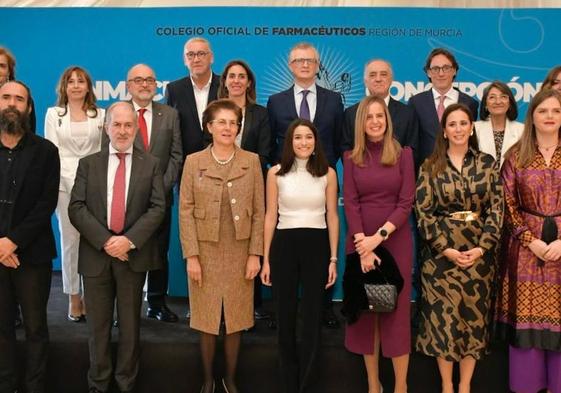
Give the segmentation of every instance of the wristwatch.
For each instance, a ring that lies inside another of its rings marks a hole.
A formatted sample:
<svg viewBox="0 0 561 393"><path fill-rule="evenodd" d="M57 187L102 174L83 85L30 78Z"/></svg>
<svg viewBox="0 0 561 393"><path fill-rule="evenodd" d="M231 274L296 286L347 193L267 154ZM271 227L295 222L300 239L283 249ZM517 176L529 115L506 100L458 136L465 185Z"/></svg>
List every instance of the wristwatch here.
<svg viewBox="0 0 561 393"><path fill-rule="evenodd" d="M380 227L377 232L383 239L384 241L388 239L389 235L388 231L382 227Z"/></svg>

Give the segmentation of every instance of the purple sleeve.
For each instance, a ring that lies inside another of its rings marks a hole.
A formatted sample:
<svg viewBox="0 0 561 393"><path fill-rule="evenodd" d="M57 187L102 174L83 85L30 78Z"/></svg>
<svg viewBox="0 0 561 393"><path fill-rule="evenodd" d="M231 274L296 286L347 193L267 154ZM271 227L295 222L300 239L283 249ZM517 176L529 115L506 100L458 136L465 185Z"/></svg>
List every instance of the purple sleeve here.
<svg viewBox="0 0 561 393"><path fill-rule="evenodd" d="M402 149L399 165L400 165L400 170L402 182L397 202L396 207L387 220L397 227L395 228L400 228L403 224L407 222L412 210L415 192L414 166L412 150L408 147Z"/></svg>
<svg viewBox="0 0 561 393"><path fill-rule="evenodd" d="M361 211L358 192L355 181L354 174L354 170L356 166L350 158L350 152L346 152L343 156L343 165L344 169L343 184L344 206L345 214L348 226L348 232L352 239L356 233L362 233L364 232L362 224Z"/></svg>

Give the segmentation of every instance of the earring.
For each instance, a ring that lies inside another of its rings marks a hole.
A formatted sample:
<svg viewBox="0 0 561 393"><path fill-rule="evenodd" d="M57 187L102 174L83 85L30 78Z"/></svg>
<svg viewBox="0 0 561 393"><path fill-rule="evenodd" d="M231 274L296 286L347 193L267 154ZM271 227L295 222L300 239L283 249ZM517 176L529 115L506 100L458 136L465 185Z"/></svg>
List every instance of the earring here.
<svg viewBox="0 0 561 393"><path fill-rule="evenodd" d="M446 139L447 139L447 138L446 134L443 134L443 138Z"/></svg>
<svg viewBox="0 0 561 393"><path fill-rule="evenodd" d="M316 154L314 150L312 153L312 155L315 155Z"/></svg>

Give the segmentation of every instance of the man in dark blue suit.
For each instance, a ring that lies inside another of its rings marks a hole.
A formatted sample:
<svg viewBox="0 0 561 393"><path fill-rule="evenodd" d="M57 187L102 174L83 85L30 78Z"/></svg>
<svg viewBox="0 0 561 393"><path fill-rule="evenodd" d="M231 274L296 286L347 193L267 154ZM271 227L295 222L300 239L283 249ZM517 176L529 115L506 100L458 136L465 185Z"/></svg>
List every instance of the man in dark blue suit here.
<svg viewBox="0 0 561 393"><path fill-rule="evenodd" d="M418 121L414 110L406 105L392 98L389 93L390 88L393 81L393 71L389 62L382 59L372 59L365 65L364 74L364 83L370 95L375 95L384 99L390 113L393 127L393 134L402 146L409 146L415 151L417 147L416 145L418 132ZM360 102L359 102L345 110L345 120L343 150L351 150L354 146L354 134L356 113Z"/></svg>
<svg viewBox="0 0 561 393"><path fill-rule="evenodd" d="M408 104L414 109L418 117L420 126L418 137L418 147L416 157L416 167L418 168L422 163L432 152L434 147L435 137L440 130L440 119L445 108L454 103L461 103L467 105L473 115L474 119L477 119L478 107L477 101L452 86L454 80L459 70L459 65L451 52L443 48L436 48L431 51L425 63L424 70L433 86L430 90L417 94L411 97Z"/></svg>
<svg viewBox="0 0 561 393"><path fill-rule="evenodd" d="M340 94L323 88L316 84L316 76L318 72L320 63L319 53L315 47L308 43L299 43L291 49L288 60L288 65L294 77L294 84L288 89L270 97L267 105L272 137L276 147L273 151L274 160L279 161L284 143L285 133L290 123L297 118L305 118L312 121L318 130L320 141L330 165L334 169L342 153L343 131L343 106ZM326 291L324 310L324 325L333 328L339 327L339 323L332 309L332 287Z"/></svg>

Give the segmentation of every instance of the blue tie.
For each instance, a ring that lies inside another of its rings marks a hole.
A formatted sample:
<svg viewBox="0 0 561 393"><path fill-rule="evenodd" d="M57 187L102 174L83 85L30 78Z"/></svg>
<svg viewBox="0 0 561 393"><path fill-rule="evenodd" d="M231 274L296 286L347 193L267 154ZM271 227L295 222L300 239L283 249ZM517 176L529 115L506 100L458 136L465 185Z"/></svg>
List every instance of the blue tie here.
<svg viewBox="0 0 561 393"><path fill-rule="evenodd" d="M308 120L311 120L309 106L307 100L307 96L310 91L308 90L303 90L302 93L303 96L302 101L300 107L300 118Z"/></svg>

